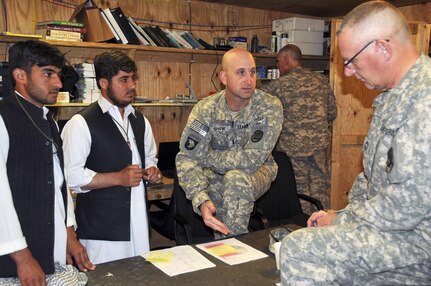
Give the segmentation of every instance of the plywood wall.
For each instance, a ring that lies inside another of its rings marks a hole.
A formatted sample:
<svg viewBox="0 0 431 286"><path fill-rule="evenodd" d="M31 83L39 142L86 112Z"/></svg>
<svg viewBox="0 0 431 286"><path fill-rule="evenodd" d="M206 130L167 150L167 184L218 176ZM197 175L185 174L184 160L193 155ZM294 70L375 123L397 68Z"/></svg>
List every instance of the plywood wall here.
<svg viewBox="0 0 431 286"><path fill-rule="evenodd" d="M253 35L257 33L261 45L269 45L272 20L289 17L294 14L267 11L186 0L127 0L115 1L93 0L98 7L115 7L120 6L125 14L133 18L140 24L152 24L176 30L190 30L211 44L214 37L245 36L251 39ZM216 56L211 63L190 63L191 55L185 55L186 59L168 58L154 59L150 53L146 59L137 59L140 80L137 88L138 94L147 98L158 99L172 98L177 94L190 94L185 84L190 82L198 98L202 98L223 88L218 78L221 58ZM68 20L76 7L82 0L57 1L53 0L5 0L6 5L2 9L6 8L7 24L5 24L4 13L0 13L0 29L18 33L26 33L30 34L34 32L36 22L53 19ZM172 108L168 107L160 108L139 108L148 118L153 126L157 141L171 141L178 140L187 119L190 108ZM72 64L84 61L92 62L95 53L84 49L68 58ZM0 44L0 56L3 61L7 59L7 52L8 45ZM71 112L62 111L63 115ZM176 117L172 118L173 113Z"/></svg>
<svg viewBox="0 0 431 286"><path fill-rule="evenodd" d="M294 14L237 7L235 6L185 0L123 0L119 1L93 0L100 7L113 7L120 6L126 15L132 17L140 24L154 24L166 28L191 31L211 44L213 37L246 36L250 40L254 34L258 35L260 45L269 45L272 20L290 17ZM368 129L372 110L371 106L374 95L370 95L353 83L354 79L346 79L337 78L335 81L337 102L339 109L338 122L344 122L333 127L343 136L335 140L338 148L334 148L336 165L333 186L332 208L343 208L347 201L347 195L354 178L362 169L361 159L363 139ZM189 59L155 58L149 53L146 57L137 59L140 78L138 85L138 95L156 99L162 99L189 92L184 85L190 81L198 97L202 98L222 88L218 76L220 58L215 55L212 63L189 63ZM6 10L7 25L5 21L4 13L0 13L0 29L20 33L34 33L35 22L53 19L68 20L76 6L82 2L81 0L58 1L54 0L5 0L5 7L1 7L2 11ZM192 107L140 107L139 110L145 114L151 122L157 142L178 140ZM431 4L422 4L400 8L409 21L424 21L431 24ZM92 62L95 53L84 49L69 58L72 63L85 61ZM0 43L0 60L6 60L8 45ZM64 116L70 116L76 109L59 111Z"/></svg>

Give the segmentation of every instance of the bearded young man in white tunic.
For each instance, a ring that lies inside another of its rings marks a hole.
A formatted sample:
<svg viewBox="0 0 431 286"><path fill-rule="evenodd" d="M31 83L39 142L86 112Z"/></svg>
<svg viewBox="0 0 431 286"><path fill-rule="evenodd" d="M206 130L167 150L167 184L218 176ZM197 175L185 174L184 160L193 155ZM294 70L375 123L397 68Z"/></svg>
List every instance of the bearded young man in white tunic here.
<svg viewBox="0 0 431 286"><path fill-rule="evenodd" d="M95 264L116 260L143 254L149 251L149 229L145 182L157 183L161 181L161 174L157 167L156 146L150 124L147 119L130 105L136 95L137 68L135 63L123 53L116 51L107 51L95 57L96 80L103 95L99 100L71 118L67 123L62 133L64 143L65 163L69 187L78 195L76 208L78 227L77 232L81 242L86 246L89 256Z"/></svg>

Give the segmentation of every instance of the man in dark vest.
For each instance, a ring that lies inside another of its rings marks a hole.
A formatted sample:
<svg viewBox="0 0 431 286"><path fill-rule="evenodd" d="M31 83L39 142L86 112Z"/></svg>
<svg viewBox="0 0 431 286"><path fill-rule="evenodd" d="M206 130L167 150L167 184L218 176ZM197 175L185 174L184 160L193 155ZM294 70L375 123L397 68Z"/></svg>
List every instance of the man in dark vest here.
<svg viewBox="0 0 431 286"><path fill-rule="evenodd" d="M87 248L90 259L96 264L138 255L149 252L149 230L145 181L153 183L161 182L162 177L157 165L156 146L149 121L131 106L136 93L137 68L135 62L123 53L118 51L107 51L96 56L94 63L97 83L103 95L99 100L72 117L65 126L62 135L64 141L65 163L69 187L77 194L76 212L78 225L77 233L80 240Z"/></svg>
<svg viewBox="0 0 431 286"><path fill-rule="evenodd" d="M62 144L57 126L52 117L52 113L43 105L56 103L59 89L63 86L58 75L65 64L65 59L58 49L46 43L38 41L17 42L9 51L9 63L12 81L15 92L0 102L0 274L0 284L14 285L20 283L24 285L49 285L59 283L63 285L85 285L87 279L85 275L70 265L74 261L82 271L92 270L95 268L88 259L85 248L78 241L74 230L75 222L72 199L64 181Z"/></svg>

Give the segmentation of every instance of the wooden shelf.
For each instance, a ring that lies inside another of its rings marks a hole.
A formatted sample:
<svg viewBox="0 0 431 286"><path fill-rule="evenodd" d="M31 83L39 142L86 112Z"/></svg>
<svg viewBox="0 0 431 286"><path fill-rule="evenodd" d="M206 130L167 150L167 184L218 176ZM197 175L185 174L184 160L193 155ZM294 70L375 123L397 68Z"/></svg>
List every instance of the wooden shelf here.
<svg viewBox="0 0 431 286"><path fill-rule="evenodd" d="M118 50L124 52L130 57L137 61L166 62L208 63L221 64L221 59L226 51L218 50L207 50L185 49L166 47L159 47L139 45L130 45L110 43L78 42L45 40L39 39L57 47L69 58L81 58L93 60L96 55L106 50ZM276 54L270 53L253 53L257 66L276 65ZM14 43L18 41L29 40L29 37L4 36L0 36L0 42L5 43ZM329 56L303 56L303 61L329 61Z"/></svg>
<svg viewBox="0 0 431 286"><path fill-rule="evenodd" d="M193 106L197 103L191 103L171 102L151 102L147 103L132 103L132 106L141 107L180 107L189 106ZM59 104L45 105L48 107L85 107L91 104L89 103L57 103Z"/></svg>

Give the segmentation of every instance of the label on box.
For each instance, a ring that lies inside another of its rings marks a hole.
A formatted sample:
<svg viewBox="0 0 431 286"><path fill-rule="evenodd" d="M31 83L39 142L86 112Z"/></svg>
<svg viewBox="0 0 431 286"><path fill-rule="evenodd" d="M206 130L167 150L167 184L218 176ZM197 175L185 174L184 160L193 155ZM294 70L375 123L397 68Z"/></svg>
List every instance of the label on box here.
<svg viewBox="0 0 431 286"><path fill-rule="evenodd" d="M230 42L247 42L247 37L237 36L235 37L229 37L228 40Z"/></svg>

